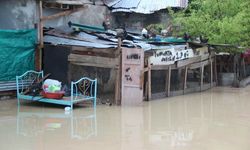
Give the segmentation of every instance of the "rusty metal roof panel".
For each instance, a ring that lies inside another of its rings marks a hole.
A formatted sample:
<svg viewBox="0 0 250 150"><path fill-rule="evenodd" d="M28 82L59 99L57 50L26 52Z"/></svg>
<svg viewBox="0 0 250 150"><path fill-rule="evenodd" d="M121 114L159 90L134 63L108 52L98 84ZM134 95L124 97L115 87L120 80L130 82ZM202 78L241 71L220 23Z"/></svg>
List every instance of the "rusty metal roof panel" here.
<svg viewBox="0 0 250 150"><path fill-rule="evenodd" d="M62 4L73 5L80 5L89 4L93 4L94 3L93 0L44 0L45 2L54 3ZM100 0L96 0L95 3L96 4L102 4L104 3Z"/></svg>
<svg viewBox="0 0 250 150"><path fill-rule="evenodd" d="M68 39L54 36L53 36L48 35L44 36L44 42L53 44L54 45L66 45L77 46L81 46L93 48L114 48L118 46L116 45L109 45L97 43L94 43L85 41L81 41L72 39Z"/></svg>

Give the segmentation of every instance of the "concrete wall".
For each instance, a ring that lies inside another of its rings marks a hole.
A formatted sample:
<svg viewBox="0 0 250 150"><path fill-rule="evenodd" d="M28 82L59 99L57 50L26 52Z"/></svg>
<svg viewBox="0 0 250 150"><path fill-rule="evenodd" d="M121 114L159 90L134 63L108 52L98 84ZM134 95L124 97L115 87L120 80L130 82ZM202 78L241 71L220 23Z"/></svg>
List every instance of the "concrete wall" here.
<svg viewBox="0 0 250 150"><path fill-rule="evenodd" d="M0 0L0 29L27 29L34 28L34 24L38 22L38 5L36 1L37 0ZM76 13L72 14L68 16L62 17L46 22L45 25L47 27L57 27L67 25L68 21L71 21L77 23L90 25L101 26L103 21L105 20L106 15L110 14L108 10L105 6L89 5L85 9ZM53 9L52 9L44 9L43 15L45 16L53 14L54 14L61 11Z"/></svg>
<svg viewBox="0 0 250 150"><path fill-rule="evenodd" d="M109 13L108 9L104 6L88 5L86 8L81 11L74 13L68 16L61 17L53 20L47 21L45 24L45 26L50 27L57 27L67 25L68 22L71 21L75 23L90 25L97 26L102 26L102 23L105 19L106 15L110 14ZM45 16L54 14L60 11L52 9L46 9L45 8L44 13Z"/></svg>
<svg viewBox="0 0 250 150"><path fill-rule="evenodd" d="M170 20L166 10L162 10L153 14L148 15L131 13L115 13L111 15L107 7L103 6L93 5L88 5L86 9L70 15L51 20L45 23L45 27L54 27L65 26L70 21L77 23L97 26L101 26L106 17L110 18L114 28L115 28L122 24L125 24L126 28L134 29L140 31L144 27L148 26L149 24L162 23L166 23ZM25 29L34 28L34 24L38 22L38 5L36 0L0 0L0 29ZM51 9L44 9L44 16L50 15L55 13L60 12L59 10Z"/></svg>
<svg viewBox="0 0 250 150"><path fill-rule="evenodd" d="M1 0L0 3L0 29L27 29L34 28L34 23L38 22L37 21L37 11L36 6L37 8L36 1L34 0Z"/></svg>

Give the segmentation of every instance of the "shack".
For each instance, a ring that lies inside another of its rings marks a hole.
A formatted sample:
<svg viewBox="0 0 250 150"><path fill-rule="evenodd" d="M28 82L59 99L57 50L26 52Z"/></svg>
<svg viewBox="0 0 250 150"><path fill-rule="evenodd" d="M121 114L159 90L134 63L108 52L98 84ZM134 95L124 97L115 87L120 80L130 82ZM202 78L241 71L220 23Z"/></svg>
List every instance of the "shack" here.
<svg viewBox="0 0 250 150"><path fill-rule="evenodd" d="M209 48L207 44L194 43L194 42L185 43L185 41L181 41L177 42L157 42L158 46L156 46L145 53L149 53L145 61L146 62L144 70L147 75L146 76L147 80L145 82L145 96L148 100L161 98L165 97L181 95L194 92L203 91L208 89L216 85L216 78L213 77L216 76L215 61L215 53L209 50Z"/></svg>
<svg viewBox="0 0 250 150"><path fill-rule="evenodd" d="M101 98L101 103L104 99L104 103L108 102L116 104L133 104L142 102L142 85L141 76L144 64L144 51L138 44L128 40L124 40L112 34L117 32L112 32L108 33L100 27L93 27L84 25L74 24L74 27L67 27L47 30L44 35L44 43L43 66L45 73L50 73L52 74L51 78L57 79L61 81L66 85L70 83L70 81L74 80L82 76L86 76L90 78L98 78L98 94ZM124 96L131 92L130 88L132 88L134 93L137 93L140 98L136 98ZM77 25L77 32L75 28Z"/></svg>

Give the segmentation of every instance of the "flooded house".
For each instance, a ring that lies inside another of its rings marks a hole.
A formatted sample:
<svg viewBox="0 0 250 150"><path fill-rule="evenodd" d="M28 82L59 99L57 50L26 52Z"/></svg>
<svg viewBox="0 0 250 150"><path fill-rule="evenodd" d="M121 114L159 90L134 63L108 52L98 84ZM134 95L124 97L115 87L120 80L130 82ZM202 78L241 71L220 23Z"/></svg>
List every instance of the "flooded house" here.
<svg viewBox="0 0 250 150"><path fill-rule="evenodd" d="M249 146L250 112L249 91L249 51L239 54L223 53L223 49L236 48L230 45L211 44L187 38L186 35L174 37L171 32L171 18L168 12L168 6L177 11L188 7L188 0L157 1L147 0L10 0L0 2L0 56L1 60L0 71L0 149L11 150L19 149L32 150L61 150L65 149L122 150L128 149L143 150L168 149L198 150L203 149L233 149L248 150ZM239 87L246 88L231 88L232 85Z"/></svg>

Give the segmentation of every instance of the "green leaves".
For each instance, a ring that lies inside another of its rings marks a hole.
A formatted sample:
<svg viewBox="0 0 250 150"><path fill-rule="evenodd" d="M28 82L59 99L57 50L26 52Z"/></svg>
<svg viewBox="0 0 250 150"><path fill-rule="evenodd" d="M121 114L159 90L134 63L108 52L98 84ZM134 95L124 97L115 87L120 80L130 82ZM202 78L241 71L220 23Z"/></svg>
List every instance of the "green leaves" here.
<svg viewBox="0 0 250 150"><path fill-rule="evenodd" d="M201 35L209 39L209 43L218 44L229 44L237 46L246 46L244 47L250 46L250 7L249 9L250 4L249 0L191 0L188 8L179 12L175 13L171 13L172 15L174 25L177 25L181 27L181 30L175 32L181 36L184 32L188 32L191 36L195 38Z"/></svg>

